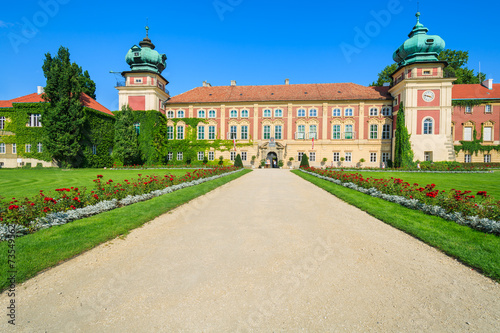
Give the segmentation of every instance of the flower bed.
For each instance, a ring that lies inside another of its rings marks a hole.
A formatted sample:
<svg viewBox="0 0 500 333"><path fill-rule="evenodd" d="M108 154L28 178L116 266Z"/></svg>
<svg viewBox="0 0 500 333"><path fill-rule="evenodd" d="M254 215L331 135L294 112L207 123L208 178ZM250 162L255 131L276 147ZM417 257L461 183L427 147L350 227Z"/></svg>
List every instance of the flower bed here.
<svg viewBox="0 0 500 333"><path fill-rule="evenodd" d="M116 183L112 180L104 181L100 175L94 180L95 186L89 193L85 188L68 188L56 189L54 194L49 194L42 191L36 197L19 201L14 198L6 207L0 207L0 240L4 240L8 225L15 225L18 235L22 235L42 229L65 223L138 202L143 201L184 188L222 177L243 170L235 167L222 167L213 169L197 170L187 173L180 178L173 175L155 176L143 176L139 174L139 178L135 180L125 180L121 183Z"/></svg>
<svg viewBox="0 0 500 333"><path fill-rule="evenodd" d="M351 173L342 171L324 170L311 167L300 170L312 175L361 192L369 195L400 204L406 207L420 210L428 214L438 216L486 232L500 235L500 201L494 201L484 190L474 194L469 191L452 190L448 192L438 190L434 184L430 184L423 187L418 184L410 184L398 178L381 179L373 178L364 178L360 173Z"/></svg>

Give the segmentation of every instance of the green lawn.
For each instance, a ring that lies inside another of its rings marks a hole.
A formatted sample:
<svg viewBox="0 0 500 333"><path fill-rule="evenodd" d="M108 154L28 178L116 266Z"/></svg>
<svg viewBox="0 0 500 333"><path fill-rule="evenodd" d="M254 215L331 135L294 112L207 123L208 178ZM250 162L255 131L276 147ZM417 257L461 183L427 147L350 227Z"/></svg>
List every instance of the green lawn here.
<svg viewBox="0 0 500 333"><path fill-rule="evenodd" d="M140 226L169 211L189 201L250 172L250 170L244 170L237 173L173 192L150 200L99 214L85 219L74 221L64 225L42 230L35 233L18 238L15 244L16 282L20 283L32 277L38 273L57 264L93 248L98 245L122 235L127 235L129 231ZM8 242L0 242L0 292L8 286Z"/></svg>
<svg viewBox="0 0 500 333"><path fill-rule="evenodd" d="M479 191L486 191L492 196L498 200L500 200L500 171L494 171L493 173L489 173L473 174L475 173L465 174L437 173L422 173L400 172L369 172L361 170L359 173L363 175L366 178L370 177L377 178L388 178L392 177L401 179L412 184L417 183L423 187L428 184L436 184L436 188L440 190L444 190L448 191L452 189L463 190L469 190L477 193Z"/></svg>
<svg viewBox="0 0 500 333"><path fill-rule="evenodd" d="M56 169L0 169L0 202L10 200L14 197L18 199L26 197L31 197L39 193L40 190L46 191L53 191L58 188L82 187L93 188L94 184L93 181L97 175L103 175L105 180L111 179L116 182L126 179L138 178L138 174L147 175L155 174L159 175L172 174L180 176L191 170L131 170L75 169L68 170Z"/></svg>
<svg viewBox="0 0 500 333"><path fill-rule="evenodd" d="M355 191L298 171L292 172L320 187L344 201L359 208L378 219L419 239L470 266L490 277L500 282L500 237L475 230L438 217L427 215L419 211L412 210L396 204ZM457 178L465 179L469 175L464 175Z"/></svg>

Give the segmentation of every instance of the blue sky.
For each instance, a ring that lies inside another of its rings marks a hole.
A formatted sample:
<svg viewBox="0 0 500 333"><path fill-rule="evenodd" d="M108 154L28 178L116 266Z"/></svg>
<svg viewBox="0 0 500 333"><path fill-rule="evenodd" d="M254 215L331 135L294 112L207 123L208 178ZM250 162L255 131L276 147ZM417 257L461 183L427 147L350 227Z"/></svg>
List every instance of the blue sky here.
<svg viewBox="0 0 500 333"><path fill-rule="evenodd" d="M236 80L238 85L282 84L287 77L293 84L351 82L367 86L375 80L378 72L392 62L392 53L404 42L415 23L417 0L350 1L240 0L129 1L25 0L4 2L0 16L0 38L2 49L0 68L0 101L36 92L36 86L46 84L41 68L45 53L55 54L61 45L69 48L72 60L87 70L97 85L97 100L112 111L118 108L118 94L115 88L116 78L108 72L130 70L124 59L128 49L145 37L146 18L150 27L150 36L158 51L167 55L167 68L162 75L171 82L167 87L173 96L200 86L205 79L213 85L229 85L231 80ZM470 51L469 67L477 70L481 61L481 70L490 78L500 80L500 44L498 40L498 15L500 4L496 1L440 1L420 0L421 22L430 29L429 34L438 34L445 40L447 48Z"/></svg>

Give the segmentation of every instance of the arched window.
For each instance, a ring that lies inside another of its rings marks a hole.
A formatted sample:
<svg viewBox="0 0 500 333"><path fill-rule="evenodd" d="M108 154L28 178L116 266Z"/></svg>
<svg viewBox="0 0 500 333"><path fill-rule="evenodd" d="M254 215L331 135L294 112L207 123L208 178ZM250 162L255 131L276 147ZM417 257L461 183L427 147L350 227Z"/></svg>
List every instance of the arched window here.
<svg viewBox="0 0 500 333"><path fill-rule="evenodd" d="M378 108L371 108L370 111L370 116L378 116Z"/></svg>
<svg viewBox="0 0 500 333"><path fill-rule="evenodd" d="M174 118L174 111L168 111L167 114L167 118Z"/></svg>
<svg viewBox="0 0 500 333"><path fill-rule="evenodd" d="M242 110L241 113L241 117L244 118L248 118L249 116L249 111L247 110Z"/></svg>
<svg viewBox="0 0 500 333"><path fill-rule="evenodd" d="M283 117L283 110L281 109L276 109L275 112L275 116L276 118L280 118Z"/></svg>
<svg viewBox="0 0 500 333"><path fill-rule="evenodd" d="M270 118L272 114L271 110L269 109L265 109L263 112L263 117Z"/></svg>
<svg viewBox="0 0 500 333"><path fill-rule="evenodd" d="M433 134L433 119L431 118L426 118L423 123L423 134Z"/></svg>
<svg viewBox="0 0 500 333"><path fill-rule="evenodd" d="M238 111L236 110L231 110L230 113L230 117L233 118L237 118L238 116Z"/></svg>
<svg viewBox="0 0 500 333"><path fill-rule="evenodd" d="M332 116L335 117L340 117L341 115L341 109L339 108L335 108L334 107Z"/></svg>
<svg viewBox="0 0 500 333"><path fill-rule="evenodd" d="M309 117L317 117L317 109L310 109L309 112Z"/></svg>
<svg viewBox="0 0 500 333"><path fill-rule="evenodd" d="M203 110L199 110L198 113L198 118L205 118L205 111Z"/></svg>
<svg viewBox="0 0 500 333"><path fill-rule="evenodd" d="M184 118L184 112L183 110L179 110L178 112L177 110L177 118Z"/></svg>
<svg viewBox="0 0 500 333"><path fill-rule="evenodd" d="M209 110L208 117L211 118L216 118L216 111L214 110Z"/></svg>
<svg viewBox="0 0 500 333"><path fill-rule="evenodd" d="M390 107L384 107L382 110L382 115L385 116L392 116L392 108Z"/></svg>
<svg viewBox="0 0 500 333"><path fill-rule="evenodd" d="M304 109L299 109L297 112L297 116L300 117L305 117L306 115L306 110Z"/></svg>

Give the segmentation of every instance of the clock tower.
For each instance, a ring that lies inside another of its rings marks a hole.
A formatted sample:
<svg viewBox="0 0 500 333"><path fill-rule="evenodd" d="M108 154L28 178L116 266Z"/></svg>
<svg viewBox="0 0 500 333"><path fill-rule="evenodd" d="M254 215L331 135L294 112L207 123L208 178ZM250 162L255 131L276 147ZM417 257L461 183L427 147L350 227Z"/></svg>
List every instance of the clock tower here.
<svg viewBox="0 0 500 333"><path fill-rule="evenodd" d="M438 55L445 47L445 42L440 36L426 34L429 30L420 23L420 13L417 13L417 23L409 35L409 39L403 43L393 55L394 61L398 63L398 69L392 74L393 85L389 91L394 98L394 109L396 116L402 104L404 104L406 124L409 134L415 160L426 161L455 161L455 155L452 137L452 83L456 78L447 78L443 70L448 63L438 60ZM394 128L397 121L394 120Z"/></svg>

